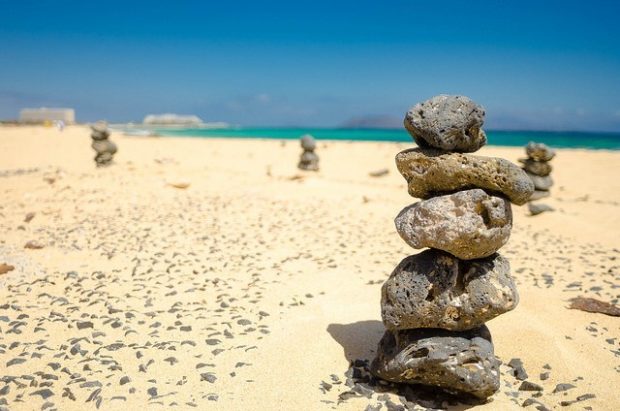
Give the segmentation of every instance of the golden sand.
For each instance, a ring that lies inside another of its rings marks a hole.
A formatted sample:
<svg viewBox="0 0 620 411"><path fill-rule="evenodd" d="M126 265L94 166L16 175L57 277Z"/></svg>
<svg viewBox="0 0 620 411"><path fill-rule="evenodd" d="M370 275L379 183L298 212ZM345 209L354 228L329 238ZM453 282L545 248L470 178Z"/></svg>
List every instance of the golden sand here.
<svg viewBox="0 0 620 411"><path fill-rule="evenodd" d="M403 207L414 202L394 164L394 154L414 144L365 142L318 142L321 172L302 172L295 169L301 149L296 141L125 137L113 132L111 139L120 147L111 168L95 169L88 128L75 126L62 131L40 127L0 128L0 262L16 267L0 277L0 400L11 410L139 409L306 410L363 410L386 399L358 397L339 402L339 394L349 390L345 383L350 361L371 359L384 329L380 321L380 286L401 259L415 252L398 237L392 220ZM568 309L568 299L581 295L618 303L620 279L620 151L559 150L554 161L552 197L541 200L557 210L530 218L526 207L515 207L513 236L500 253L509 258L522 300L516 309L489 322L497 355L506 365L511 358L521 358L531 381L544 387L538 401L551 409L620 409L620 318ZM501 390L481 410L518 409L534 392L518 391L520 383L503 364ZM516 162L524 149L491 147L480 149L480 155L500 156ZM586 394L596 396L564 407L559 404ZM565 392L552 393L558 382L577 386ZM388 176L370 177L369 172L389 168ZM44 246L40 249L23 248L29 240ZM401 404L397 394L386 392L392 402Z"/></svg>

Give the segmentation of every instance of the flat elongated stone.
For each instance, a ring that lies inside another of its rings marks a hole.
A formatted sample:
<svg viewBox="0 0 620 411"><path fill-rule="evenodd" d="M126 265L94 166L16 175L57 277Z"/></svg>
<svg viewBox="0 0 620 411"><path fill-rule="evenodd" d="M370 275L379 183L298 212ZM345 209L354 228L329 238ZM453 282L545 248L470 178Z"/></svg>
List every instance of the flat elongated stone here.
<svg viewBox="0 0 620 411"><path fill-rule="evenodd" d="M487 157L455 153L447 153L437 150L410 149L401 152L396 155L397 168L407 181L409 194L414 197L425 199L438 195L474 188L481 188L493 193L504 195L513 203L521 205L527 201L535 189L531 180L524 171L514 164L501 158Z"/></svg>
<svg viewBox="0 0 620 411"><path fill-rule="evenodd" d="M483 259L464 261L443 252L431 249L406 258L396 267L387 281L383 284L381 304L382 318L386 328L394 330L417 328L441 328L449 330L465 330L475 328L496 317L515 308L520 300L514 283L510 275L510 268L508 260L498 254Z"/></svg>
<svg viewBox="0 0 620 411"><path fill-rule="evenodd" d="M550 206L545 204L535 203L530 202L529 204L528 202L528 209L532 215L537 215L543 213L543 212L554 211L554 208Z"/></svg>
<svg viewBox="0 0 620 411"><path fill-rule="evenodd" d="M549 191L539 190L535 190L531 197L529 201L535 201L549 196L550 194L550 192Z"/></svg>
<svg viewBox="0 0 620 411"><path fill-rule="evenodd" d="M466 332L453 332L437 329L425 329L394 331L387 330L379 344L376 357L371 366L371 372L377 377L394 382L436 386L453 393L468 393L485 400L499 389L499 361L494 355L492 342L488 328L484 327Z"/></svg>
<svg viewBox="0 0 620 411"><path fill-rule="evenodd" d="M553 181L550 175L548 175L543 177L539 176L529 173L527 173L528 176L532 181L536 190L548 191L553 185Z"/></svg>
<svg viewBox="0 0 620 411"><path fill-rule="evenodd" d="M537 161L532 159L526 158L517 160L523 164L523 169L527 172L539 176L546 176L550 174L552 170L552 167L550 163L546 161Z"/></svg>
<svg viewBox="0 0 620 411"><path fill-rule="evenodd" d="M406 114L404 121L404 126L420 147L427 148L431 147L449 151L468 152L474 152L487 143L485 132L481 129L486 111L466 96L459 96L439 95L412 107Z"/></svg>
<svg viewBox="0 0 620 411"><path fill-rule="evenodd" d="M542 143L529 142L526 147L526 155L530 158L534 160L541 161L549 161L553 159L555 155L555 151L549 148L549 147Z"/></svg>
<svg viewBox="0 0 620 411"><path fill-rule="evenodd" d="M508 241L512 225L512 216L510 202L503 198L489 195L481 189L472 189L452 194L436 197L416 203L402 210L395 220L396 229L405 242L415 248L429 247L447 251L455 256L466 260L486 257L492 255Z"/></svg>

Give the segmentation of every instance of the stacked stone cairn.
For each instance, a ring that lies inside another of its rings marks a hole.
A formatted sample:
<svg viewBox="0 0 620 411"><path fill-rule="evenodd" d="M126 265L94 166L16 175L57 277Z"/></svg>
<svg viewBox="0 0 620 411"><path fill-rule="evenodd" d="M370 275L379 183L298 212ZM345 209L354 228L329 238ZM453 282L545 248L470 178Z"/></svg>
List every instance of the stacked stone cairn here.
<svg viewBox="0 0 620 411"><path fill-rule="evenodd" d="M467 97L440 95L411 108L405 118L405 126L419 147L398 153L396 157L397 168L407 181L409 195L424 200L404 208L395 219L396 229L405 242L414 248L430 248L420 253L407 257L398 265L382 288L381 306L383 323L387 329L379 344L376 356L370 370L375 376L392 382L433 386L453 394L470 396L484 400L499 389L499 361L495 356L490 333L484 323L514 308L519 298L510 271L509 261L496 252L508 241L512 226L511 202L520 205L525 204L534 190L532 182L521 168L503 159L463 154L476 151L486 143L486 136L482 128L485 111Z"/></svg>
<svg viewBox="0 0 620 411"><path fill-rule="evenodd" d="M552 170L550 162L555 156L555 151L551 149L543 143L539 143L529 142L525 148L527 158L517 160L522 164L522 168L527 174L534 184L535 190L530 199L528 206L530 213L534 215L547 211L551 211L554 209L545 204L533 203L531 202L550 196L550 189L553 185L553 181L550 174Z"/></svg>
<svg viewBox="0 0 620 411"><path fill-rule="evenodd" d="M301 155L300 160L298 164L298 168L302 170L313 171L318 171L319 167L318 163L319 161L319 157L314 151L316 147L316 141L311 135L307 134L301 137L300 142L303 151Z"/></svg>
<svg viewBox="0 0 620 411"><path fill-rule="evenodd" d="M117 147L109 138L110 133L106 122L100 121L91 126L91 138L93 141L91 146L96 152L95 160L97 167L101 167L110 165L114 155L117 151Z"/></svg>

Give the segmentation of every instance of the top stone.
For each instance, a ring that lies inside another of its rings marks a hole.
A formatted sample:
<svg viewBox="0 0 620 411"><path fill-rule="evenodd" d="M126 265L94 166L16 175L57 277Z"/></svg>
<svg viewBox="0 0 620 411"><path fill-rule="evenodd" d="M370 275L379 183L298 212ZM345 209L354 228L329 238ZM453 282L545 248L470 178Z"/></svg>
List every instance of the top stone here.
<svg viewBox="0 0 620 411"><path fill-rule="evenodd" d="M300 141L301 147L305 150L312 151L314 150L316 146L316 142L314 138L310 135L306 134L301 137Z"/></svg>
<svg viewBox="0 0 620 411"><path fill-rule="evenodd" d="M529 142L526 147L526 155L531 159L538 161L549 161L555 157L555 151L551 149L543 143Z"/></svg>
<svg viewBox="0 0 620 411"><path fill-rule="evenodd" d="M465 152L475 152L488 142L485 133L481 128L484 122L485 110L466 96L439 95L412 107L407 113L404 120L405 127L418 145L423 148L435 148L448 151Z"/></svg>

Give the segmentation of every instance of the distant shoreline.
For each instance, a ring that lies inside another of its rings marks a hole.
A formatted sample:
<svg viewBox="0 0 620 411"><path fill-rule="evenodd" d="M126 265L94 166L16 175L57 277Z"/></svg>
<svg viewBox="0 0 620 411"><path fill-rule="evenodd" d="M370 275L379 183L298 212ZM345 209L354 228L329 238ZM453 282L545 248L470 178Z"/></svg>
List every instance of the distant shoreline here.
<svg viewBox="0 0 620 411"><path fill-rule="evenodd" d="M392 142L410 142L411 138L405 130L391 129L356 129L334 128L243 128L207 129L185 128L149 128L164 137L219 138L240 138L277 139L294 140L305 134L310 134L320 140L336 140ZM515 147L523 146L530 141L543 142L553 147L560 148L574 148L620 150L620 133L569 132L488 130L487 135L489 145Z"/></svg>

